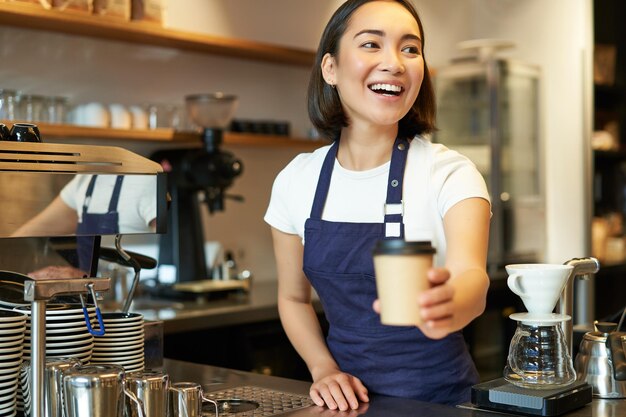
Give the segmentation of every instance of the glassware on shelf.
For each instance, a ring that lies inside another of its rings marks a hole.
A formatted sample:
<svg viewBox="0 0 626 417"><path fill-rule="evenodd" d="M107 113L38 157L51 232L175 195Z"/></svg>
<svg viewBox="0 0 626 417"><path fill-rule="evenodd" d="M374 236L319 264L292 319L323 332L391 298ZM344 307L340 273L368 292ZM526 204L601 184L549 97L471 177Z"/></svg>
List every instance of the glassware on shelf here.
<svg viewBox="0 0 626 417"><path fill-rule="evenodd" d="M44 110L42 114L42 121L52 124L63 124L67 122L67 118L68 100L66 97L54 96L50 96L44 98Z"/></svg>
<svg viewBox="0 0 626 417"><path fill-rule="evenodd" d="M31 94L23 94L19 96L19 100L18 111L16 117L16 119L29 122L40 122L43 120L44 110L44 102L45 98L43 96Z"/></svg>
<svg viewBox="0 0 626 417"><path fill-rule="evenodd" d="M0 89L0 120L7 120L11 121L16 119L17 92L13 90L5 89Z"/></svg>

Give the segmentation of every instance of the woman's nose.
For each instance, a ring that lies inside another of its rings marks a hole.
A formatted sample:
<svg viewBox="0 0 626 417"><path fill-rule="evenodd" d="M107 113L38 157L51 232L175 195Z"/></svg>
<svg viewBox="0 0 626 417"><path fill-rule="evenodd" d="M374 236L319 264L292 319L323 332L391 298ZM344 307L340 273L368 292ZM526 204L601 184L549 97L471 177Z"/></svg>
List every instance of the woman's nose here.
<svg viewBox="0 0 626 417"><path fill-rule="evenodd" d="M382 64L383 70L393 73L400 73L404 72L405 68L404 64L400 55L400 54L394 51L389 51L384 54L384 60Z"/></svg>

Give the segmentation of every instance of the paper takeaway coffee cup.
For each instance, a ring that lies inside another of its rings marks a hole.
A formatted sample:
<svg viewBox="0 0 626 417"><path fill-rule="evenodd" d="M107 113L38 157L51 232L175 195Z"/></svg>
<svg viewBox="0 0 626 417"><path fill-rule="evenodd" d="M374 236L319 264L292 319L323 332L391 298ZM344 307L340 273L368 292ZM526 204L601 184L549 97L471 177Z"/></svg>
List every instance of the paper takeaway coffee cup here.
<svg viewBox="0 0 626 417"><path fill-rule="evenodd" d="M375 247L373 253L377 289L381 312L381 323L387 325L417 325L422 323L418 302L418 295L430 287L426 272L433 266L433 256L436 252L430 241L408 242L401 239L392 239L390 240L380 240Z"/></svg>

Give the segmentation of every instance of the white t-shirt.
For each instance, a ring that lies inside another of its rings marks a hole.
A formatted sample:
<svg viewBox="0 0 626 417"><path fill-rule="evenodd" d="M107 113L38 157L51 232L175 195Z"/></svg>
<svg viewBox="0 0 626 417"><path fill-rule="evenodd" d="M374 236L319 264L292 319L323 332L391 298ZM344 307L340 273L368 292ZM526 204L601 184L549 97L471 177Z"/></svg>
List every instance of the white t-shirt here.
<svg viewBox="0 0 626 417"><path fill-rule="evenodd" d="M151 233L149 223L156 218L156 190L157 184L155 175L126 175L122 183L117 209L119 213L119 233ZM66 204L77 212L79 221L82 222L82 214L85 197L92 175L78 174L61 190L60 197ZM117 175L106 175L98 175L87 212L92 213L107 213Z"/></svg>
<svg viewBox="0 0 626 417"><path fill-rule="evenodd" d="M463 199L478 197L489 201L489 196L484 179L470 160L457 152L419 137L411 141L404 175L403 192L405 235L407 241L430 240L437 251L434 264L442 266L445 260L446 244L442 218L449 209ZM275 180L269 205L264 218L267 223L282 232L299 235L304 240L304 224L310 213L322 165L330 145L308 153L298 155L280 172ZM344 168L335 160L329 191L322 216L323 220L339 222L368 223L383 223L390 163L365 171L351 171Z"/></svg>

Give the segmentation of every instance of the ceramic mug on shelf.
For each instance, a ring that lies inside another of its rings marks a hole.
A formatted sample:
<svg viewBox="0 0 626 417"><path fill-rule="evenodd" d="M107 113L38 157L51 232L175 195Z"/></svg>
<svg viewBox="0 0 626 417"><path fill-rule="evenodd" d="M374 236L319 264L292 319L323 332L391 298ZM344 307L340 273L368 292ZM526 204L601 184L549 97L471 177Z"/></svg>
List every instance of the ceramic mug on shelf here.
<svg viewBox="0 0 626 417"><path fill-rule="evenodd" d="M74 124L81 126L85 126L106 128L110 126L110 114L107 106L97 102L92 102L90 103L82 104L75 107L71 113L71 119Z"/></svg>
<svg viewBox="0 0 626 417"><path fill-rule="evenodd" d="M117 129L130 129L132 125L132 121L131 114L125 106L121 104L110 104L108 108L110 116L110 127Z"/></svg>
<svg viewBox="0 0 626 417"><path fill-rule="evenodd" d="M148 112L141 106L133 105L128 107L131 117L131 123L133 129L141 129L143 130L148 129Z"/></svg>

